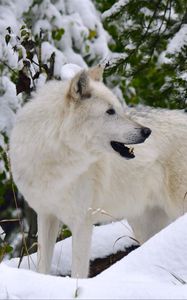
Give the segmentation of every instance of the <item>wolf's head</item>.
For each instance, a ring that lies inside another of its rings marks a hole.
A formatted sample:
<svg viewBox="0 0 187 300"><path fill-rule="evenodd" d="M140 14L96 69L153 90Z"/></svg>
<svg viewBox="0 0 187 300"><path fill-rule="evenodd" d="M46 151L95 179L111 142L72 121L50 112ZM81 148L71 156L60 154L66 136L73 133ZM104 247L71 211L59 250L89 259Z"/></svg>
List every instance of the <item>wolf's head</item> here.
<svg viewBox="0 0 187 300"><path fill-rule="evenodd" d="M88 151L96 154L106 152L117 152L122 156L128 159L132 158L135 156L132 148L128 148L126 145L142 143L150 135L151 131L150 129L139 124L129 118L125 113L123 106L117 98L102 82L102 76L103 70L99 65L87 71L81 71L72 79L68 83L65 100L65 104L68 112L67 127L67 131L69 132L68 139L69 146L80 149L84 147Z"/></svg>

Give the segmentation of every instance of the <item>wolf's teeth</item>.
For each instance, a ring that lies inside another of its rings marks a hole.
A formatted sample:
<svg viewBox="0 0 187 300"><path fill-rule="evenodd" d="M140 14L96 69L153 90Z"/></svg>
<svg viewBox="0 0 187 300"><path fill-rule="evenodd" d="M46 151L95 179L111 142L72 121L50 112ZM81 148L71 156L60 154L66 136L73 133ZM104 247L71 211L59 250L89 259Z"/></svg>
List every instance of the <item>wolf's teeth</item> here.
<svg viewBox="0 0 187 300"><path fill-rule="evenodd" d="M132 147L129 148L129 153L132 154L134 153L134 148Z"/></svg>

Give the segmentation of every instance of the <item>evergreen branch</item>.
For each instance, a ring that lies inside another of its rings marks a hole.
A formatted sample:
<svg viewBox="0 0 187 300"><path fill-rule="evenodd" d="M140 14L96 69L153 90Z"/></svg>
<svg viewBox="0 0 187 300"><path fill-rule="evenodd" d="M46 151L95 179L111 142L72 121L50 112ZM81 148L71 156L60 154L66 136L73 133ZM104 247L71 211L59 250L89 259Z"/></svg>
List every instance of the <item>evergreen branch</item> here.
<svg viewBox="0 0 187 300"><path fill-rule="evenodd" d="M15 74L17 75L17 72L12 68L4 61L1 59L0 58L0 63L1 63L5 66L11 71Z"/></svg>
<svg viewBox="0 0 187 300"><path fill-rule="evenodd" d="M139 48L142 44L147 36L149 32L149 30L151 27L151 25L157 14L159 8L162 1L163 0L158 0L157 5L156 3L156 7L153 14L150 19L149 23L145 32L141 38L140 37L139 43L138 43L136 48L131 51L127 58L121 61L120 59L118 63L116 63L116 71L117 69L121 64L125 64L125 70L127 66L127 62L128 63L130 58L136 53L137 53L137 52ZM110 68L110 63L108 62L105 67L106 68Z"/></svg>

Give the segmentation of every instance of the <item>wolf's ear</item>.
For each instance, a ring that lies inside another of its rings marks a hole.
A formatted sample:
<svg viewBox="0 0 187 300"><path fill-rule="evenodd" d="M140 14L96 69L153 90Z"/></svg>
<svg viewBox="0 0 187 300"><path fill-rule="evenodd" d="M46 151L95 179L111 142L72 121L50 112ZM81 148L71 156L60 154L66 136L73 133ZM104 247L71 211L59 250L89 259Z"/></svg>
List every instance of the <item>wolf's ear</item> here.
<svg viewBox="0 0 187 300"><path fill-rule="evenodd" d="M68 94L68 96L72 99L76 100L83 99L88 97L89 99L90 95L90 91L89 76L87 72L85 71L81 71L71 80L69 89Z"/></svg>
<svg viewBox="0 0 187 300"><path fill-rule="evenodd" d="M89 75L91 79L95 80L96 81L102 81L103 77L103 73L104 69L101 65L98 65L94 67L89 69L88 72Z"/></svg>

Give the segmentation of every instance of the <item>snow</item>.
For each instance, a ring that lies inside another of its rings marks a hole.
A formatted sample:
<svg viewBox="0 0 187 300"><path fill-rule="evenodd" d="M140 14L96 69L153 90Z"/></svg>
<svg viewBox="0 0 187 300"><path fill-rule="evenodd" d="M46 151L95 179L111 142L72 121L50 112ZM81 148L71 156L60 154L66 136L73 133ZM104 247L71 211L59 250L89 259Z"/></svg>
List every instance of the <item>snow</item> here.
<svg viewBox="0 0 187 300"><path fill-rule="evenodd" d="M98 25L97 22L98 20L99 22L99 17L97 17L97 21L96 20L95 12L95 8L92 2L91 1L79 0L80 1L74 0L70 0L72 1L68 1L67 8L68 6L68 12L71 13L76 12L82 16L83 23L89 28L91 29L95 29L96 25Z"/></svg>
<svg viewBox="0 0 187 300"><path fill-rule="evenodd" d="M140 12L146 16L152 17L153 13L151 10L146 7L142 7L140 10Z"/></svg>
<svg viewBox="0 0 187 300"><path fill-rule="evenodd" d="M167 52L170 53L179 52L184 45L187 45L187 24L183 24L181 27L181 28L175 35L169 43L167 48Z"/></svg>
<svg viewBox="0 0 187 300"><path fill-rule="evenodd" d="M170 41L167 46L167 49L161 53L158 62L159 60L159 64L165 63L168 64L172 63L172 58L169 58L168 59L167 54L173 54L178 53L181 51L182 47L186 45L187 47L187 24L183 24L180 29L174 36Z"/></svg>
<svg viewBox="0 0 187 300"><path fill-rule="evenodd" d="M8 265L1 262L0 269L0 299L72 299L76 297L82 299L187 299L187 241L186 237L187 233L187 214L186 214L154 236L140 247L118 262L97 276L91 279L72 279L68 277L59 277L55 276L38 274L32 271L14 268L10 266L12 262L15 267L14 260ZM92 252L92 259L99 254L106 253L109 246L108 242L110 234L112 235L110 247L114 245L114 240L128 228L122 222L116 222L111 224L99 227L95 227L94 232ZM64 242L62 242L63 248L69 247ZM122 238L116 242L123 243L124 248L124 242ZM63 260L63 264L67 264L66 259L66 255ZM94 254L94 248L98 250ZM129 243L128 238L125 242ZM57 246L56 251L59 251Z"/></svg>
<svg viewBox="0 0 187 300"><path fill-rule="evenodd" d="M120 0L115 3L113 5L110 9L107 10L102 14L102 18L103 20L110 17L116 13L118 13L121 9L123 7L130 1L128 0Z"/></svg>
<svg viewBox="0 0 187 300"><path fill-rule="evenodd" d="M82 68L75 64L71 64L73 63L69 64L64 64L66 65L62 66L61 71L61 79L63 80L67 80L73 78L73 76L77 73L82 70Z"/></svg>
<svg viewBox="0 0 187 300"><path fill-rule="evenodd" d="M97 60L102 59L110 53L108 46L108 35L104 30L96 10L93 4L90 0L86 0L79 1L75 0L67 1L57 1L57 3L53 4L48 0L43 2L39 10L40 18L45 18L45 20L38 20L34 25L34 34L39 33L41 27L44 31L46 29L55 30L58 28L64 28L64 33L60 40L55 42L51 41L54 47L57 47L65 55L67 62L76 64L82 67L86 67L87 65L84 60L84 57L89 57L89 60ZM96 32L93 38L89 37L90 31ZM65 62L62 60L60 65L62 66ZM56 64L59 65L60 61L57 61ZM81 51L77 54L77 49ZM45 46L43 50L45 54ZM37 16L38 13L35 7ZM60 76L59 71L57 76Z"/></svg>
<svg viewBox="0 0 187 300"><path fill-rule="evenodd" d="M187 72L181 72L180 77L182 79L186 81L187 81Z"/></svg>
<svg viewBox="0 0 187 300"><path fill-rule="evenodd" d="M0 227L0 237L3 241L4 239L6 234L5 233L1 226Z"/></svg>
<svg viewBox="0 0 187 300"><path fill-rule="evenodd" d="M14 123L15 117L15 112L19 107L19 98L16 97L16 91L15 86L10 80L7 76L2 76L0 80L0 86L4 92L4 93L0 98L0 131L9 134L12 127ZM17 101L14 100L16 99Z"/></svg>
<svg viewBox="0 0 187 300"><path fill-rule="evenodd" d="M58 77L60 74L62 65L66 63L67 61L66 57L64 55L61 51L57 49L52 45L48 42L46 41L42 43L42 60L44 63L48 63L47 62L51 56L54 51L55 55L55 60L54 71L54 75Z"/></svg>

